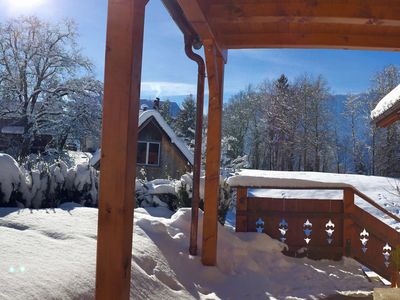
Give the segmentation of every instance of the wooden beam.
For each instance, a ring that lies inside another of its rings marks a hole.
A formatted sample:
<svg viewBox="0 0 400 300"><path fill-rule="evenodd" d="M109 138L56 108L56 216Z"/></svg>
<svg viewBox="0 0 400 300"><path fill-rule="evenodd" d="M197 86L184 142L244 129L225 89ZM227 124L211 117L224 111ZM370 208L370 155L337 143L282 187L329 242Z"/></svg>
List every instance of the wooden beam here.
<svg viewBox="0 0 400 300"><path fill-rule="evenodd" d="M365 24L383 24L387 25L387 22L400 21L400 7L397 0L334 0L330 1L322 0L305 1L291 0L215 0L210 3L207 13L210 19L229 20L241 21L241 19L245 19L253 21L273 21L267 17L296 17L303 18L303 22L313 18L322 18L353 19L365 20ZM261 19L266 16L266 19Z"/></svg>
<svg viewBox="0 0 400 300"><path fill-rule="evenodd" d="M319 17L297 16L244 16L235 18L231 17L225 17L217 16L213 18L210 18L210 22L213 26L211 27L224 26L227 24L233 24L237 23L241 24L254 23L252 24L259 23L265 24L268 23L287 23L310 24L333 24L356 25L376 25L376 27L388 26L395 27L400 27L400 20L381 20L365 18L356 18L334 17Z"/></svg>
<svg viewBox="0 0 400 300"><path fill-rule="evenodd" d="M96 280L96 299L129 299L131 275L132 243L133 220L137 141L137 135L143 43L144 17L145 7L148 0L109 0L107 27L107 38L104 89L102 144L99 208L97 251Z"/></svg>
<svg viewBox="0 0 400 300"><path fill-rule="evenodd" d="M222 46L231 49L256 48L316 48L339 49L355 49L395 51L400 51L400 37L397 35L371 35L367 34L361 35L342 34L332 33L293 33L287 32L285 33L274 33L238 34L222 35L219 39Z"/></svg>
<svg viewBox="0 0 400 300"><path fill-rule="evenodd" d="M215 36L215 34L210 25L205 13L204 14L205 8L205 1L195 0L187 1L189 0L177 0L185 15L187 19L191 24L200 37L204 44L204 40L213 40L214 44L218 51L220 56L223 57L225 64L227 61L227 52L225 49L221 48Z"/></svg>
<svg viewBox="0 0 400 300"><path fill-rule="evenodd" d="M381 128L383 128L387 127L391 125L395 122L399 120L400 120L400 114L399 112L395 112L397 113L389 115L388 116L383 118L376 123L377 126Z"/></svg>
<svg viewBox="0 0 400 300"><path fill-rule="evenodd" d="M205 54L207 67L209 90L208 125L206 153L206 168L204 206L203 228L202 251L202 264L211 266L216 264L217 251L218 211L220 171L221 139L222 117L223 93L224 65L224 60L219 54L216 46L213 41L206 40L204 44L205 48Z"/></svg>

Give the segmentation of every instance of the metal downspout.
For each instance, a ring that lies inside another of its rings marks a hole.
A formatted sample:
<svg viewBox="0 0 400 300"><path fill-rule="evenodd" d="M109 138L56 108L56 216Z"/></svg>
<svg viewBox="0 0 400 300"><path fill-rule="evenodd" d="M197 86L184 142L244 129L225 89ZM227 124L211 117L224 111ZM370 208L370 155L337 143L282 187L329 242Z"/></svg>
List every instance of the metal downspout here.
<svg viewBox="0 0 400 300"><path fill-rule="evenodd" d="M196 119L195 142L193 174L193 186L192 209L191 223L190 244L189 253L192 255L197 255L197 245L198 223L198 219L200 196L200 187L201 165L202 135L203 120L204 98L205 68L205 64L203 58L199 55L193 52L193 44L199 40L190 35L185 35L185 52L187 56L198 64L197 98L196 99Z"/></svg>

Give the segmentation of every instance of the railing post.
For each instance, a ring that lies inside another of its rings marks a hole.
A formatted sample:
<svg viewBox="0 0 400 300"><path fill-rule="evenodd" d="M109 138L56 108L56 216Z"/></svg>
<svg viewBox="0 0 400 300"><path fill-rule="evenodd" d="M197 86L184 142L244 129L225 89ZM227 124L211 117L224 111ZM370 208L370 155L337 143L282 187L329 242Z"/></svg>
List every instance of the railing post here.
<svg viewBox="0 0 400 300"><path fill-rule="evenodd" d="M238 187L237 189L236 210L236 232L247 232L247 224L248 220L247 213L247 187Z"/></svg>
<svg viewBox="0 0 400 300"><path fill-rule="evenodd" d="M390 260L390 266L392 271L391 274L391 287L394 288L399 288L400 284L400 278L399 274L400 270L400 244L399 244L394 248L392 250Z"/></svg>
<svg viewBox="0 0 400 300"><path fill-rule="evenodd" d="M354 192L352 188L345 188L343 191L343 205L344 209L343 228L343 255L346 256L351 257L353 253L352 249L352 245L354 228L354 223L352 220L351 215L353 211L354 203Z"/></svg>

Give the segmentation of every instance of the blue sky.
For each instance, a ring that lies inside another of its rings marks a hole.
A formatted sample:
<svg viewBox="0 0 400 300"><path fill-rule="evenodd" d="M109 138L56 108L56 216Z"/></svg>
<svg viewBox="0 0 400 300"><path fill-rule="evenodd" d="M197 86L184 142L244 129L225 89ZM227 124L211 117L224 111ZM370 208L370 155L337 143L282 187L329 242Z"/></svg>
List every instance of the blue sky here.
<svg viewBox="0 0 400 300"><path fill-rule="evenodd" d="M273 79L284 73L291 79L305 73L316 75L322 74L327 80L332 93L341 94L352 92L360 92L367 89L373 74L389 64L395 64L400 65L400 53L364 51L268 49L270 50L237 50L229 52L225 78L225 100L251 83L256 84L266 79ZM147 98L185 95L196 92L196 65L186 57L183 50L183 36L173 22L162 4L160 0L150 0L146 10L145 39L143 61L142 84L142 97ZM83 51L96 65L95 73L99 79L103 79L104 59L104 53L107 7L107 0L0 0L0 20L23 15L35 15L53 22L66 18L74 19L79 27L80 36L79 41Z"/></svg>

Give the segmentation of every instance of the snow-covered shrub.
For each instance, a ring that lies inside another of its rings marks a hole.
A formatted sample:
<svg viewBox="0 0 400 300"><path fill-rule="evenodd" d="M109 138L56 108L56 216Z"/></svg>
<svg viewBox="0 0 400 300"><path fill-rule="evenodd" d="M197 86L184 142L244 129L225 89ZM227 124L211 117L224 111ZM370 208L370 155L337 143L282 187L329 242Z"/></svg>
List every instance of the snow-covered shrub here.
<svg viewBox="0 0 400 300"><path fill-rule="evenodd" d="M16 206L34 208L41 208L56 207L65 202L75 202L87 206L93 206L97 205L98 181L98 172L93 168L87 164L74 166L69 169L65 162L61 160L53 161L44 160L41 156L31 156L24 159L20 168L17 163L12 157L0 153L0 206Z"/></svg>
<svg viewBox="0 0 400 300"><path fill-rule="evenodd" d="M220 224L224 225L226 218L226 216L229 210L232 206L232 196L231 189L227 182L226 178L223 178L220 183L220 196L218 204L218 220Z"/></svg>
<svg viewBox="0 0 400 300"><path fill-rule="evenodd" d="M156 179L152 181L147 182L138 178L136 181L136 207L153 207L162 206L167 207L174 212L178 207L176 204L177 202L177 196L175 190L175 181L171 180L160 179Z"/></svg>
<svg viewBox="0 0 400 300"><path fill-rule="evenodd" d="M98 191L98 172L94 168L87 164L79 164L70 170L69 180L73 181L73 186L72 190L76 192L80 199L80 204L86 206L93 206L97 205Z"/></svg>
<svg viewBox="0 0 400 300"><path fill-rule="evenodd" d="M21 171L19 167L17 162L10 156L6 154L0 154L0 206L15 206L16 204L15 200L10 198L19 189L21 182Z"/></svg>
<svg viewBox="0 0 400 300"><path fill-rule="evenodd" d="M136 179L135 189L136 201L136 207L147 207L152 205L148 205L152 200L152 198L148 192L148 188L145 184L145 181L140 179ZM143 204L144 206L141 205Z"/></svg>
<svg viewBox="0 0 400 300"><path fill-rule="evenodd" d="M185 207L191 207L192 200L193 194L192 192L193 188L193 181L192 174L184 174L181 178L176 184L177 201L176 205L178 208Z"/></svg>
<svg viewBox="0 0 400 300"><path fill-rule="evenodd" d="M193 186L193 181L192 174L184 174L181 178L176 184L176 192L178 196L178 207L191 207ZM226 216L228 211L231 207L232 203L231 196L231 188L227 183L225 178L222 175L220 178L220 195L218 203L218 219L222 226L225 222ZM204 208L204 177L202 177L200 181L200 197L201 199L200 208Z"/></svg>

